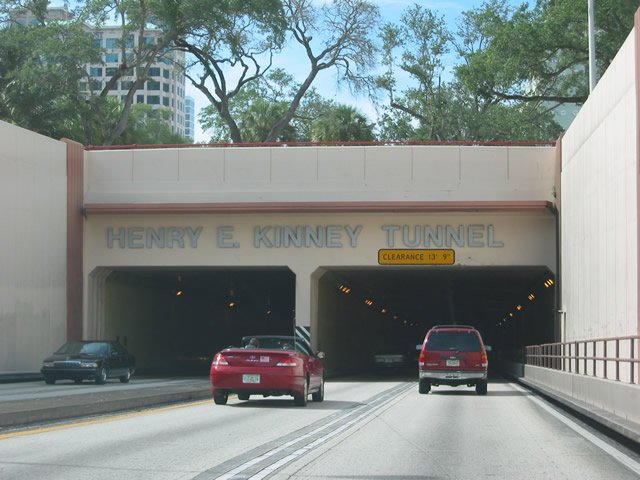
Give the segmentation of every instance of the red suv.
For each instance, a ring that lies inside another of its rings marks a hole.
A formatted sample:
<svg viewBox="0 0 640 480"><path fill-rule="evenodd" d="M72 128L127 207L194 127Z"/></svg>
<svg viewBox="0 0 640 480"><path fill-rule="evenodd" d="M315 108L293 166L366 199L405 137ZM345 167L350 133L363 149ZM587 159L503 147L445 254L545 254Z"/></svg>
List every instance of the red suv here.
<svg viewBox="0 0 640 480"><path fill-rule="evenodd" d="M488 365L487 352L491 347L485 347L481 335L474 327L463 325L439 325L431 328L427 333L421 349L418 365L419 371L419 393L428 394L432 386L446 385L455 386L461 385L474 386L479 395L487 395L487 373Z"/></svg>

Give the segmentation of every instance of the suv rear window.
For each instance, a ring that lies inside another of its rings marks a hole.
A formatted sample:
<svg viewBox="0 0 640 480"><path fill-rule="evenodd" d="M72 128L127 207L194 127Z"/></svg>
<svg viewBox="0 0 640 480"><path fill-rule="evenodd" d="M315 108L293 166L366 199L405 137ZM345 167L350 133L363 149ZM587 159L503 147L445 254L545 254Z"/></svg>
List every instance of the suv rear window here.
<svg viewBox="0 0 640 480"><path fill-rule="evenodd" d="M472 352L476 352L481 350L481 345L477 334L471 331L466 332L458 331L433 331L429 336L427 341L426 348L433 351L449 351Z"/></svg>

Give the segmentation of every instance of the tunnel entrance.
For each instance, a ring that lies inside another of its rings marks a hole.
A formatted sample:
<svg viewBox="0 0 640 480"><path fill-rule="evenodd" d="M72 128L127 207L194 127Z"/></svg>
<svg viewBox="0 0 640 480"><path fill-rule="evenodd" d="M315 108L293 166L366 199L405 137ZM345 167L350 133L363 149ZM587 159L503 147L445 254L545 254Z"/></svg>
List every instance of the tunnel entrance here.
<svg viewBox="0 0 640 480"><path fill-rule="evenodd" d="M213 354L225 347L239 344L242 335L275 334L292 335L294 331L295 276L287 267L251 268L189 268L114 268L105 281L104 306L104 337L119 340L135 355L139 372L207 375Z"/></svg>
<svg viewBox="0 0 640 480"><path fill-rule="evenodd" d="M319 293L316 336L319 348L326 352L326 368L335 374L371 370L374 366L373 357L379 352L395 352L405 354L411 363L417 360L416 345L422 343L425 334L431 326L439 324L462 324L475 326L481 333L486 343L492 347L491 355L494 359L517 360L523 346L554 341L558 338L556 319L555 275L545 266L509 266L505 267L438 267L382 268L378 267L326 268L319 283Z"/></svg>

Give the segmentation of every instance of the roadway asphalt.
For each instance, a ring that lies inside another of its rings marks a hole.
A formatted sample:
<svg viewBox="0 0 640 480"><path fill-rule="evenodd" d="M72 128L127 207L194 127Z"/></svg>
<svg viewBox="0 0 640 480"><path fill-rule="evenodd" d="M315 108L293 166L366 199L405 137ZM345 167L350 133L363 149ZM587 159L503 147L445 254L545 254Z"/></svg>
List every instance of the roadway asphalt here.
<svg viewBox="0 0 640 480"><path fill-rule="evenodd" d="M0 431L35 424L39 424L80 417L140 409L169 404L207 399L211 398L209 379L205 376L195 377L170 377L134 376L130 383L124 384L112 378L104 386L88 382L77 385L70 381L59 381L54 385L47 385L41 380L13 382L0 378ZM521 378L519 383L567 409L584 420L608 429L610 433L640 445L640 424L625 419L553 392Z"/></svg>

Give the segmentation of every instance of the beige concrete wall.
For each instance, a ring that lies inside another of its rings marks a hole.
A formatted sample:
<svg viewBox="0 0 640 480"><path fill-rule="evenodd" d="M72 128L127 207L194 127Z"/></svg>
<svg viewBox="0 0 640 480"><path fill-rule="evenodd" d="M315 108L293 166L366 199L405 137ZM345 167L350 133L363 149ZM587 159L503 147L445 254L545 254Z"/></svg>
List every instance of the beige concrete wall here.
<svg viewBox="0 0 640 480"><path fill-rule="evenodd" d="M637 334L638 322L637 195L637 156L636 131L638 127L636 115L636 87L635 68L637 51L633 31L568 130L562 141L561 210L561 266L562 304L566 313L564 339L569 340Z"/></svg>
<svg viewBox="0 0 640 480"><path fill-rule="evenodd" d="M0 373L39 371L42 359L65 341L66 329L66 221L67 194L66 187L66 145L62 143L0 121L0 205L0 292Z"/></svg>
<svg viewBox="0 0 640 480"><path fill-rule="evenodd" d="M352 146L348 147L304 147L204 148L94 151L87 152L85 202L90 203L115 203L138 202L144 203L324 201L448 201L527 200L554 201L554 147L428 146Z"/></svg>

